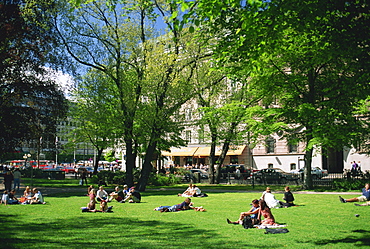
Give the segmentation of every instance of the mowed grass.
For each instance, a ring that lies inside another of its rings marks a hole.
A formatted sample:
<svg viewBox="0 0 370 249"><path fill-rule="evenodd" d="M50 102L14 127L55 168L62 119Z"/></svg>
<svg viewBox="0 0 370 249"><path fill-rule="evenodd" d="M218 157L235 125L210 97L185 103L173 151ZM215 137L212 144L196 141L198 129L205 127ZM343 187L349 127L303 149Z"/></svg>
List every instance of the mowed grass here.
<svg viewBox="0 0 370 249"><path fill-rule="evenodd" d="M143 203L119 203L112 201L114 213L82 213L80 207L85 206L89 200L88 196L53 197L45 197L47 204L43 205L16 205L0 206L0 217L1 221L0 232L1 241L0 248L181 248L241 248L245 247L260 248L335 248L366 247L370 246L370 207L357 207L350 203L343 204L339 202L338 195L326 194L295 194L296 202L299 206L272 210L277 222L286 225L290 232L286 234L264 234L264 229L245 229L240 225L231 225L226 223L226 218L236 221L240 212L248 210L252 199L260 197L260 193L208 193L210 197L202 198L193 198L194 206L203 206L208 212L196 212L192 210L173 213L161 213L153 210L156 206L165 205L172 205L182 202L184 198L176 196L177 191L148 191L143 194ZM277 199L282 199L283 194L276 194ZM345 197L355 197L359 195L354 193ZM359 217L354 216L359 213Z"/></svg>

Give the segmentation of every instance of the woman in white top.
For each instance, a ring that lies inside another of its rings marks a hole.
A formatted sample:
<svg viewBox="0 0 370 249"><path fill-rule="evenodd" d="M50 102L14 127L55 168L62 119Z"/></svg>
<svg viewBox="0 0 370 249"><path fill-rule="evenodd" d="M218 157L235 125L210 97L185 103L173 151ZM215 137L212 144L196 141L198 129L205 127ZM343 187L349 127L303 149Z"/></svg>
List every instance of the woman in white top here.
<svg viewBox="0 0 370 249"><path fill-rule="evenodd" d="M96 197L99 203L100 202L103 200L106 200L108 196L108 193L105 191L103 186L100 186L98 191L97 192L97 197Z"/></svg>

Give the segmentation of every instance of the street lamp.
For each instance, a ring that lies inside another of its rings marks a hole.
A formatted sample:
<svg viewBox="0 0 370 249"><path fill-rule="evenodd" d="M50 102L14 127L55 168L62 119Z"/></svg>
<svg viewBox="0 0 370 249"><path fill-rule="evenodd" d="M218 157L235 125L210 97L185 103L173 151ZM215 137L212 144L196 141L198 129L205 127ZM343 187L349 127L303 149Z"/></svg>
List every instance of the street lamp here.
<svg viewBox="0 0 370 249"><path fill-rule="evenodd" d="M26 167L27 159L31 157L31 154L24 154L23 158L25 159L25 169ZM33 165L29 165L31 166L31 189L33 185Z"/></svg>
<svg viewBox="0 0 370 249"><path fill-rule="evenodd" d="M25 168L28 166L26 166L28 158L32 157L31 156L31 154L24 154L23 159L24 157L25 162L24 166Z"/></svg>

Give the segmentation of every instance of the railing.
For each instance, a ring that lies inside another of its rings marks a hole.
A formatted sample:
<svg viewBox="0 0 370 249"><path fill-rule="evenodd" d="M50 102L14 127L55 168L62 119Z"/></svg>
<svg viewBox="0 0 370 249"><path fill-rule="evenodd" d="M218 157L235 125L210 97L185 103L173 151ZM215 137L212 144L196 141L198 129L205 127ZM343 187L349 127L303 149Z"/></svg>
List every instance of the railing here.
<svg viewBox="0 0 370 249"><path fill-rule="evenodd" d="M231 173L221 173L220 183L227 184L242 184L255 186L256 185L278 185L282 186L289 185L303 185L303 175L299 174L293 174L291 178L287 178L286 181L280 181L279 179L265 180L257 181L255 177L248 174L243 173L239 174ZM353 175L346 172L344 173L331 173L326 176L317 176L313 175L312 179L313 183L313 186L334 187L336 181L341 181L346 180L350 181L355 180L365 180L370 181L370 172L367 172L360 174ZM195 183L196 182L204 183L208 183L210 179L196 179Z"/></svg>

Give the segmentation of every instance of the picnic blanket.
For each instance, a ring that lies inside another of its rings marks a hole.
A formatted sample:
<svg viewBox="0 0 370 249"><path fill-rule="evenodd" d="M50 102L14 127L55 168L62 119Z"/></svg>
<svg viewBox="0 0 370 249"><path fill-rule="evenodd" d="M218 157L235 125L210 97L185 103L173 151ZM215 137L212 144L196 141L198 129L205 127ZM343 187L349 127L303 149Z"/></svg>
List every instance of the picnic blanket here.
<svg viewBox="0 0 370 249"><path fill-rule="evenodd" d="M259 229L272 228L277 228L286 227L286 225L255 225L254 227Z"/></svg>

